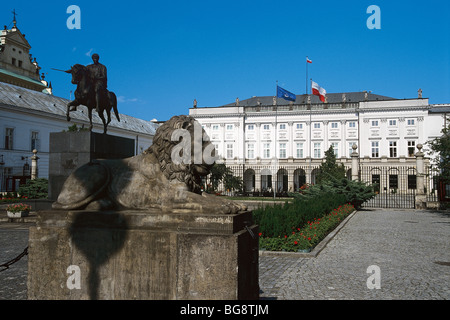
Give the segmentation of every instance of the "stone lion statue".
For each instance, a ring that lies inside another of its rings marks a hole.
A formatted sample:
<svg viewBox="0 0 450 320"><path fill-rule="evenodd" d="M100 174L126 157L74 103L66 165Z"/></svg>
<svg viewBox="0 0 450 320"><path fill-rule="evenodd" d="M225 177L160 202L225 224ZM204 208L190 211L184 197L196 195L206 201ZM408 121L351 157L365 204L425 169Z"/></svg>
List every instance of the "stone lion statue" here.
<svg viewBox="0 0 450 320"><path fill-rule="evenodd" d="M94 160L78 168L68 177L56 202L52 204L53 209L78 210L107 210L144 209L155 208L165 211L179 212L192 211L205 213L232 214L246 210L245 206L201 191L201 177L209 175L213 162L204 161L206 157L202 155L199 162L198 150L195 150L194 139L189 142L188 137L201 132L200 144L201 154L209 150L214 153L214 148L198 122L193 117L181 115L173 117L158 128L154 137L153 144L141 154L129 158L117 160ZM174 135L180 131L188 135ZM189 155L182 152L191 149ZM173 161L181 157L184 161ZM186 149L180 148L181 143ZM199 129L195 132L196 125ZM216 155L206 154L213 157Z"/></svg>

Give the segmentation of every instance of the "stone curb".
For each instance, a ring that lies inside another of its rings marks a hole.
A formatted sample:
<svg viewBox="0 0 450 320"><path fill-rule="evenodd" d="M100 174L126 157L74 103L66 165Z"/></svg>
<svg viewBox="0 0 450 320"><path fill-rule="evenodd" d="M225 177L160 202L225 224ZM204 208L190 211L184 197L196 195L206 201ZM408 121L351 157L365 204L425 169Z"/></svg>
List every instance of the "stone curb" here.
<svg viewBox="0 0 450 320"><path fill-rule="evenodd" d="M288 256L302 258L314 258L325 248L329 241L331 241L334 237L347 223L357 212L357 209L351 213L331 232L317 245L313 249L310 253L296 252L290 252L274 251L270 251L260 250L259 253L260 256Z"/></svg>

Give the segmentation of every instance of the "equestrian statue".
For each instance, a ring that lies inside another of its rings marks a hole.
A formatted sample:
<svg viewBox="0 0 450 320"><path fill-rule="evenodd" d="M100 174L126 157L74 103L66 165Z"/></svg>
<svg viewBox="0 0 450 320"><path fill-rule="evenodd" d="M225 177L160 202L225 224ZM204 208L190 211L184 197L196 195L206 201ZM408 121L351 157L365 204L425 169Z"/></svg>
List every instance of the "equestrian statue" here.
<svg viewBox="0 0 450 320"><path fill-rule="evenodd" d="M72 74L72 83L77 85L74 95L75 99L67 104L67 121L70 121L70 111L76 111L78 105L83 105L87 107L90 124L90 130L92 131L93 126L92 121L92 110L95 109L102 120L105 135L107 131L107 127L111 120L111 110L112 108L118 121L120 121L117 105L117 99L115 94L107 90L107 70L105 66L99 63L99 55L95 53L92 56L93 64L86 66L75 64L71 69L63 72ZM104 116L104 110L107 114L107 121Z"/></svg>

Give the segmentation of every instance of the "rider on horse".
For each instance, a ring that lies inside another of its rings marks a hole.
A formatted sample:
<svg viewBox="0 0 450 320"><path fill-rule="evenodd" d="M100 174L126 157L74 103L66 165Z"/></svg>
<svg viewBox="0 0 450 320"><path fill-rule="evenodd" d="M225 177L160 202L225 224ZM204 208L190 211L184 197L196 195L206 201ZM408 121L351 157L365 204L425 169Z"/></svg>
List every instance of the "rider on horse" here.
<svg viewBox="0 0 450 320"><path fill-rule="evenodd" d="M88 65L87 68L89 70L90 76L93 82L96 101L96 109L98 113L99 107L102 95L106 94L107 84L107 68L103 64L99 63L99 56L96 52L92 56L93 64Z"/></svg>

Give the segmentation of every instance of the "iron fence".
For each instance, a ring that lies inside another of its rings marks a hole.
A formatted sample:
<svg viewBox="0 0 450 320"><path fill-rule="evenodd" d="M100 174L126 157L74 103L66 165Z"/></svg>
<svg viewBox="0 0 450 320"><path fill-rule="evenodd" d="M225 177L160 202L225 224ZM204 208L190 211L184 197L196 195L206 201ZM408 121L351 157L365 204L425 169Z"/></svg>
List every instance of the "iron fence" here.
<svg viewBox="0 0 450 320"><path fill-rule="evenodd" d="M415 208L415 198L417 186L417 173L415 167L398 166L392 167L381 167L361 166L360 171L360 177L361 181L373 184L377 195L372 199L364 203L362 207L393 208Z"/></svg>

